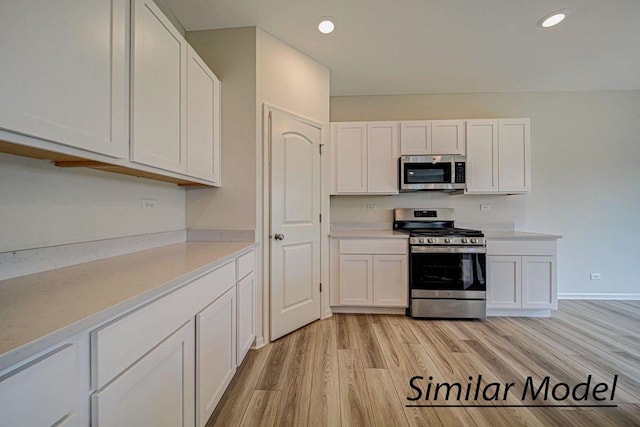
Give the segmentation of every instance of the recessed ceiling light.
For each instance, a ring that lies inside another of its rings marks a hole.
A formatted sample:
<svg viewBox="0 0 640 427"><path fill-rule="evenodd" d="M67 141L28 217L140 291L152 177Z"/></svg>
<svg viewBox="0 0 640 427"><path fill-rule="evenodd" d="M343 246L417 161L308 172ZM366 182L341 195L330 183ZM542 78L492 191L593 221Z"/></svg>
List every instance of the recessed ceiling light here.
<svg viewBox="0 0 640 427"><path fill-rule="evenodd" d="M335 22L336 22L335 18L331 17L323 17L321 21L318 26L318 30L322 33L324 34L328 34L334 31L335 27Z"/></svg>
<svg viewBox="0 0 640 427"><path fill-rule="evenodd" d="M563 10L558 10L550 13L541 18L538 22L538 25L544 28L548 28L556 25L560 23L568 16L569 10L567 9L561 9Z"/></svg>

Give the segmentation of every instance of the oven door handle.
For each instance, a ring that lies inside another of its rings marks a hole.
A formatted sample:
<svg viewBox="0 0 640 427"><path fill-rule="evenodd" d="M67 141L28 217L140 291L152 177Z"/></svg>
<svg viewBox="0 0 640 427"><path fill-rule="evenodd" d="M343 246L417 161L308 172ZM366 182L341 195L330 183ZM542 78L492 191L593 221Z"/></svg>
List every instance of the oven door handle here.
<svg viewBox="0 0 640 427"><path fill-rule="evenodd" d="M427 246L410 246L410 253L474 253L483 254L487 252L486 247L480 246L461 246L449 247Z"/></svg>

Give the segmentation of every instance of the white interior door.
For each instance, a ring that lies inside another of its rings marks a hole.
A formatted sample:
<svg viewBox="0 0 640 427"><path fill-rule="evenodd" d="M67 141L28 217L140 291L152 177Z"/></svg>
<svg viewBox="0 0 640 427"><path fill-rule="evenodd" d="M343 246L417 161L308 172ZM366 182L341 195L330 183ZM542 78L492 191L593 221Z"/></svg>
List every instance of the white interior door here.
<svg viewBox="0 0 640 427"><path fill-rule="evenodd" d="M319 318L320 314L320 204L321 187L320 178L320 129L292 115L279 111L272 111L270 116L271 164L271 213L270 240L271 262L271 339L277 339Z"/></svg>

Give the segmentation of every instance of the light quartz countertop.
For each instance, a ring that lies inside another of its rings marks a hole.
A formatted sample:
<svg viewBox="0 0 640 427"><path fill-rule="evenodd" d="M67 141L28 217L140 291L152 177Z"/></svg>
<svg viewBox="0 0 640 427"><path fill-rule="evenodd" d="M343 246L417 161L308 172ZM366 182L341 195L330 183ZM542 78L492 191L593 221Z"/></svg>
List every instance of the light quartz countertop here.
<svg viewBox="0 0 640 427"><path fill-rule="evenodd" d="M408 234L389 229L385 230L363 229L332 229L330 232L330 238L385 238L406 239L410 238Z"/></svg>
<svg viewBox="0 0 640 427"><path fill-rule="evenodd" d="M254 242L185 242L113 257L0 281L0 371L54 345L92 328L107 320L180 287L195 278L255 247Z"/></svg>
<svg viewBox="0 0 640 427"><path fill-rule="evenodd" d="M561 235L538 233L521 231L513 230L483 230L486 239L503 239L508 240L547 239L551 240L563 238Z"/></svg>

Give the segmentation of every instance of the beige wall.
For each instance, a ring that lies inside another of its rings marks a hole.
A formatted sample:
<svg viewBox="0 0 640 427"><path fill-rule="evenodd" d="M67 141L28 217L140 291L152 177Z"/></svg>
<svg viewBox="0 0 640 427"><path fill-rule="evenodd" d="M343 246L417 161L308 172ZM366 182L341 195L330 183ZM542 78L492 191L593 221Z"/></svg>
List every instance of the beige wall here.
<svg viewBox="0 0 640 427"><path fill-rule="evenodd" d="M0 252L19 250L143 234L185 229L185 191L176 185L87 169L65 169L57 168L47 161L0 154ZM156 208L152 210L142 210L141 198L156 199Z"/></svg>
<svg viewBox="0 0 640 427"><path fill-rule="evenodd" d="M210 188L187 189L187 228L203 229L248 230L255 230L256 194L256 172L254 168L256 161L256 117L255 113L256 97L256 27L187 32L187 40L222 82L222 187L218 189Z"/></svg>
<svg viewBox="0 0 640 427"><path fill-rule="evenodd" d="M256 131L257 150L260 156L257 168L262 176L262 162L264 150L262 134L263 130L263 106L266 104L277 107L323 124L328 129L329 117L329 71L326 67L280 40L263 31L258 28L257 33L257 91L256 120L258 124ZM263 220L264 213L262 208L265 203L259 201L256 212L256 219L259 234L263 228L259 226ZM258 194L263 194L263 183L261 178L258 182Z"/></svg>
<svg viewBox="0 0 640 427"><path fill-rule="evenodd" d="M331 203L332 222L354 221L363 222L391 221L391 207L454 207L458 220L466 222L514 222L518 229L561 234L565 236L559 243L559 292L564 293L631 293L640 295L639 230L637 220L640 209L640 91L604 91L596 92L504 93L472 94L338 97L331 98L331 121L519 117L531 117L532 159L532 193L528 195L506 196L448 195L425 193L380 197L333 196ZM602 272L602 281L589 281L589 272ZM480 203L492 204L491 212L480 212ZM367 212L366 205L372 203L377 205L377 211Z"/></svg>
<svg viewBox="0 0 640 427"><path fill-rule="evenodd" d="M258 28L257 33L257 54L258 104L268 103L321 123L329 123L329 72L328 68L285 43Z"/></svg>

